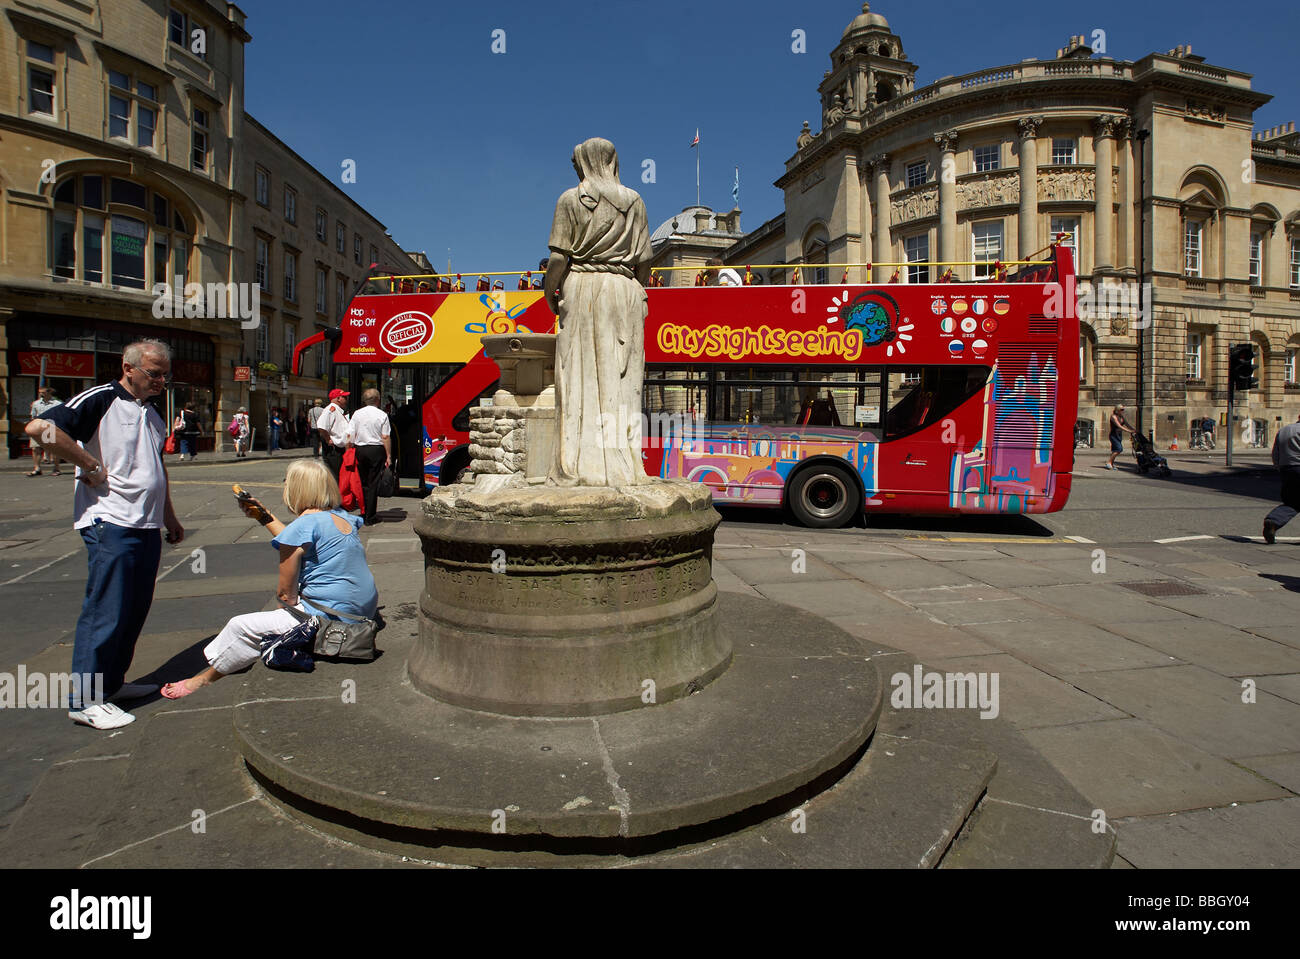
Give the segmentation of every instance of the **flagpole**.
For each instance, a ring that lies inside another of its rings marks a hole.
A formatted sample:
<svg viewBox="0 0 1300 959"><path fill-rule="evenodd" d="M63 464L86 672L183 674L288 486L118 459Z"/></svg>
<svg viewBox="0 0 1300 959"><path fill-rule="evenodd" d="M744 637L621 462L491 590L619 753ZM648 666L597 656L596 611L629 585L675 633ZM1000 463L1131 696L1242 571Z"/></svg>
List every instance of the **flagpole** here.
<svg viewBox="0 0 1300 959"><path fill-rule="evenodd" d="M697 142L696 146L697 156L697 207L701 206L700 201L700 152L701 148ZM697 132L697 139L698 137L698 130Z"/></svg>

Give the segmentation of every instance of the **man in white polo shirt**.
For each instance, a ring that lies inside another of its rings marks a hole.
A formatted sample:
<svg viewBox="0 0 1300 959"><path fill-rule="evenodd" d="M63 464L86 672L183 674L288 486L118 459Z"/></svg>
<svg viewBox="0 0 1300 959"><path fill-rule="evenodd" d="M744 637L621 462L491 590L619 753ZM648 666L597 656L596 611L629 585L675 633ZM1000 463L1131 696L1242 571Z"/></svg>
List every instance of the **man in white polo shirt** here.
<svg viewBox="0 0 1300 959"><path fill-rule="evenodd" d="M380 398L379 390L371 388L362 393L363 406L351 416L352 435L351 442L356 451L357 465L364 494L363 520L366 525L373 525L376 520L378 484L383 470L391 464L391 429L388 415L379 408Z"/></svg>
<svg viewBox="0 0 1300 959"><path fill-rule="evenodd" d="M325 463L337 482L340 473L344 451L348 445L350 433L350 424L344 408L345 398L349 396L349 392L341 389L333 389L329 395L330 402L317 421L317 432L323 443L322 456Z"/></svg>
<svg viewBox="0 0 1300 959"><path fill-rule="evenodd" d="M148 339L129 344L123 352L121 380L91 388L28 423L26 433L78 467L74 503L74 523L88 549L88 583L76 630L71 671L74 676L102 674L102 689L107 698L130 698L137 691L123 684L151 604L161 553L160 529L166 527L168 543L181 542L185 533L173 509L161 451L168 431L149 398L163 392L170 375L170 349L164 342ZM133 722L134 717L109 702L87 702L88 692L75 684L69 701L71 719L102 730Z"/></svg>

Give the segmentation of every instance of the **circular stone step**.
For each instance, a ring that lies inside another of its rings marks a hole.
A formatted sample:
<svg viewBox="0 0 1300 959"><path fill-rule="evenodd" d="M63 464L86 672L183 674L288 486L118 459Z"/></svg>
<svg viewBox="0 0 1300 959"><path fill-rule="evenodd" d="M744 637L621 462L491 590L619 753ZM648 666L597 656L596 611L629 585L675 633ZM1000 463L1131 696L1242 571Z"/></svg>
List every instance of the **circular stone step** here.
<svg viewBox="0 0 1300 959"><path fill-rule="evenodd" d="M370 664L320 663L313 674L288 674L257 668L248 674L246 695L235 710L236 735L248 766L282 804L300 809L313 824L355 840L366 834L434 847L563 852L619 852L621 847L691 829L693 838L740 829L745 812L810 788L825 788L857 759L875 728L881 705L881 680L857 640L816 616L765 600L725 593L718 598L718 620L735 650L731 667L700 693L668 703L612 715L565 719L503 716L437 702L412 688L403 668L414 636L414 620L396 620L379 636L384 655Z"/></svg>

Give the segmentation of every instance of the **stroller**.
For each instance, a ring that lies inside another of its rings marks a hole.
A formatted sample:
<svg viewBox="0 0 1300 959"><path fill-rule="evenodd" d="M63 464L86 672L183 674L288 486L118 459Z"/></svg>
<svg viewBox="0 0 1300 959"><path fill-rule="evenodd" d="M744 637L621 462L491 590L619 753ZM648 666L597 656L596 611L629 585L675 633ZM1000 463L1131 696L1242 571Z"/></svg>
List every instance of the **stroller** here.
<svg viewBox="0 0 1300 959"><path fill-rule="evenodd" d="M1165 479L1172 474L1167 459L1158 453L1151 438L1135 432L1130 438L1139 473L1144 475L1154 471L1155 475Z"/></svg>

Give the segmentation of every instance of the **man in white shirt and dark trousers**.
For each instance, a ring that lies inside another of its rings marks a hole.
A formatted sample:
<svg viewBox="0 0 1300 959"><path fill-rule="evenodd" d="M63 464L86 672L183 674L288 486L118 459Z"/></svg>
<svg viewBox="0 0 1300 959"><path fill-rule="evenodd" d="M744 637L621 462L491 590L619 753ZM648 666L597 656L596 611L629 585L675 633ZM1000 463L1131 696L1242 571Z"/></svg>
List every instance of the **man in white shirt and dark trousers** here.
<svg viewBox="0 0 1300 959"><path fill-rule="evenodd" d="M313 456L321 456L322 437L318 429L319 421L324 412L320 399L316 398L312 407L308 410L308 420L313 449Z"/></svg>
<svg viewBox="0 0 1300 959"><path fill-rule="evenodd" d="M322 455L325 464L337 481L340 473L344 451L349 442L350 424L343 406L344 400L351 394L341 389L333 389L329 395L330 402L317 421L317 432L323 444Z"/></svg>
<svg viewBox="0 0 1300 959"><path fill-rule="evenodd" d="M185 533L173 509L161 450L168 431L149 398L162 393L170 377L170 350L166 343L147 339L129 344L122 355L122 379L92 388L47 411L26 426L27 435L78 467L74 504L74 525L87 545L88 581L73 645L72 676L101 676L103 698L137 698L158 688L123 685L137 641L150 609L161 555L161 529L165 528L167 543L180 543ZM104 730L130 724L135 717L94 694L94 679L89 690L75 679L69 697L70 717L79 723Z"/></svg>
<svg viewBox="0 0 1300 959"><path fill-rule="evenodd" d="M1264 522L1263 539L1270 545L1274 544L1276 531L1296 516L1300 509L1300 421L1282 427L1277 433L1272 450L1273 463L1281 472L1281 494L1282 504L1269 513Z"/></svg>
<svg viewBox="0 0 1300 959"><path fill-rule="evenodd" d="M376 520L378 484L383 470L391 464L391 429L388 415L379 408L380 395L377 389L368 389L362 394L363 406L352 415L351 422L352 433L351 442L356 452L357 467L364 494L363 523L371 526Z"/></svg>

